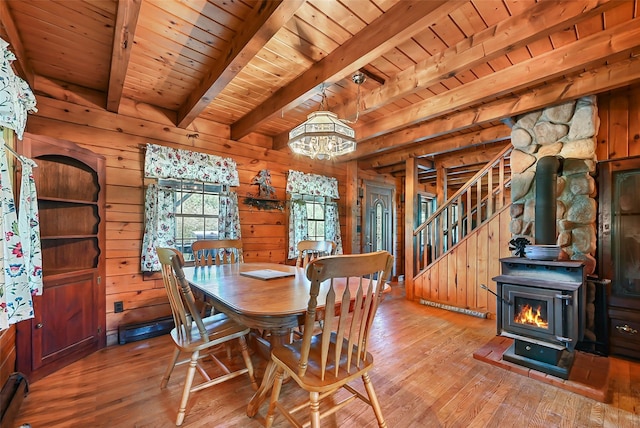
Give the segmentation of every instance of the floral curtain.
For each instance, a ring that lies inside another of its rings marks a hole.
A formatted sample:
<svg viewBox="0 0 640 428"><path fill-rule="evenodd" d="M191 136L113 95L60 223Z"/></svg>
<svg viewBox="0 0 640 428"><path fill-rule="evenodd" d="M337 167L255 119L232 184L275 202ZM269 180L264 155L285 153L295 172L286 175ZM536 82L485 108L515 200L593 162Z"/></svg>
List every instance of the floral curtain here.
<svg viewBox="0 0 640 428"><path fill-rule="evenodd" d="M145 199L145 230L143 238L141 261L141 268L142 272L152 272L159 271L161 268L156 251L156 247L174 247L175 230L174 203L173 193L171 190L159 188L156 184L150 184L147 189Z"/></svg>
<svg viewBox="0 0 640 428"><path fill-rule="evenodd" d="M9 44L0 37L0 126L9 128L14 130L19 139L22 139L23 133L26 125L27 115L28 112L37 112L36 105L36 100L32 92L27 83L14 73L10 63L15 60L15 56L8 48Z"/></svg>
<svg viewBox="0 0 640 428"><path fill-rule="evenodd" d="M219 156L156 145L148 144L146 149L145 162L145 177L168 178L192 180L231 186L239 186L239 178L235 161L230 158L223 158Z"/></svg>
<svg viewBox="0 0 640 428"><path fill-rule="evenodd" d="M22 178L21 183L19 211L18 216L19 232L22 239L22 246L29 285L32 295L41 295L43 290L42 267L42 252L40 236L40 227L36 186L33 174L33 168L37 166L34 161L23 156L20 156L19 160L22 164Z"/></svg>
<svg viewBox="0 0 640 428"><path fill-rule="evenodd" d="M327 197L333 199L339 199L337 178L329 177L313 174L307 174L297 171L289 170L286 189L287 193Z"/></svg>
<svg viewBox="0 0 640 428"><path fill-rule="evenodd" d="M30 168L34 165L29 159L21 157L17 160L24 162L23 169L23 185L24 193L21 193L21 209L20 222L18 219L11 181L11 176L5 150L0 150L0 229L2 233L3 241L0 257L0 330L20 321L29 319L34 317L32 294L42 294L42 278L41 255L39 236L39 226L37 214L37 200L33 183L33 175ZM36 204L35 213L31 212L33 200ZM0 135L0 144L4 144L4 140ZM20 237L28 237L25 241Z"/></svg>
<svg viewBox="0 0 640 428"><path fill-rule="evenodd" d="M291 194L318 196L334 199L339 199L337 179L315 174L306 174L298 171L290 170L288 175L286 191ZM297 246L298 242L308 238L308 227L306 205L304 201L300 199L291 199L291 203L289 221L289 244L288 259L297 258ZM336 254L343 254L337 203L333 202L329 202L325 204L325 239L333 241L336 245Z"/></svg>
<svg viewBox="0 0 640 428"><path fill-rule="evenodd" d="M337 203L333 202L328 202L325 207L325 236L326 240L333 241L336 245L336 254L343 254L342 243L340 230L339 217L338 207Z"/></svg>
<svg viewBox="0 0 640 428"><path fill-rule="evenodd" d="M20 212L19 219L16 211L11 178L6 152L3 147L0 151L0 232L2 232L2 242L0 246L0 331L12 324L34 317L32 295L42 294L42 267L37 202L32 170L36 163L19 155L18 160L23 163ZM8 50L8 43L0 38L0 146L6 145L2 134L3 128L13 129L18 137L22 139L28 113L37 111L35 97L26 82L16 75L11 67L11 63L16 56Z"/></svg>
<svg viewBox="0 0 640 428"><path fill-rule="evenodd" d="M300 199L292 199L290 206L289 237L289 245L288 258L292 259L297 257L297 243L308 238L308 234L307 211L305 202Z"/></svg>
<svg viewBox="0 0 640 428"><path fill-rule="evenodd" d="M219 222L218 239L241 239L241 231L239 217L239 210L237 192L231 192L220 195L219 212Z"/></svg>
<svg viewBox="0 0 640 428"><path fill-rule="evenodd" d="M166 178L199 181L218 184L225 186L239 186L239 178L235 161L230 158L223 158L218 156L149 144L146 149L145 162L145 177ZM156 247L175 247L175 213L173 191L160 188L153 183L147 189L147 194L145 200L145 230L141 258L141 267L143 272L152 272L161 270L156 251ZM220 195L219 230L218 239L231 238L240 238L240 225L237 193L233 192L224 192Z"/></svg>

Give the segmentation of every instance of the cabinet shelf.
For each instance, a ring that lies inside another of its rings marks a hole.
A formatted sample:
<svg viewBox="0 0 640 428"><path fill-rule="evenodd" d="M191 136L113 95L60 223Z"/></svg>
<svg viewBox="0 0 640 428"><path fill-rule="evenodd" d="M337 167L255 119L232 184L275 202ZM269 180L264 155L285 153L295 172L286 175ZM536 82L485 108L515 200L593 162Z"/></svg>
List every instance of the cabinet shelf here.
<svg viewBox="0 0 640 428"><path fill-rule="evenodd" d="M41 240L43 241L50 240L57 240L66 239L70 240L77 239L85 239L89 238L90 239L95 238L99 235L95 234L83 234L81 235L57 235L45 236L41 236Z"/></svg>
<svg viewBox="0 0 640 428"><path fill-rule="evenodd" d="M43 196L39 194L38 199L39 203L55 202L72 205L97 205L97 201L88 200L72 199L67 198L51 197Z"/></svg>
<svg viewBox="0 0 640 428"><path fill-rule="evenodd" d="M66 269L50 269L49 271L43 272L43 277L49 281L54 281L67 278L69 274L73 274L74 276L78 276L84 274L90 274L96 271L96 268L79 269L75 268L70 268Z"/></svg>

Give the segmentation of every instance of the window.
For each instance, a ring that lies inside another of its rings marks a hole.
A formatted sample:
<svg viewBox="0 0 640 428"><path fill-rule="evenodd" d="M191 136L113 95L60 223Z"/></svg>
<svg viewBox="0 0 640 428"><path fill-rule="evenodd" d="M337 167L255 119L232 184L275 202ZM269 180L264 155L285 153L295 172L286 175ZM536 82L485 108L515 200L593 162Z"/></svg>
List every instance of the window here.
<svg viewBox="0 0 640 428"><path fill-rule="evenodd" d="M301 198L305 202L307 211L308 237L309 240L325 240L325 197L320 197L305 196Z"/></svg>
<svg viewBox="0 0 640 428"><path fill-rule="evenodd" d="M422 194L418 194L419 204L418 208L419 210L419 223L421 224L425 222L437 208L436 203L436 198L430 195Z"/></svg>
<svg viewBox="0 0 640 428"><path fill-rule="evenodd" d="M314 174L306 174L298 171L290 170L287 179L286 191L289 196L289 222L288 259L295 259L297 255L297 244L303 240L324 240L333 241L336 245L335 250L336 254L342 254L342 242L340 232L338 205L335 201L339 199L337 179L331 177L327 177Z"/></svg>
<svg viewBox="0 0 640 428"><path fill-rule="evenodd" d="M175 218L175 247L183 253L186 261L193 261L191 245L195 240L206 239L218 239L219 223L221 185L187 180L175 180L161 179L158 184L162 187L173 191L173 199Z"/></svg>

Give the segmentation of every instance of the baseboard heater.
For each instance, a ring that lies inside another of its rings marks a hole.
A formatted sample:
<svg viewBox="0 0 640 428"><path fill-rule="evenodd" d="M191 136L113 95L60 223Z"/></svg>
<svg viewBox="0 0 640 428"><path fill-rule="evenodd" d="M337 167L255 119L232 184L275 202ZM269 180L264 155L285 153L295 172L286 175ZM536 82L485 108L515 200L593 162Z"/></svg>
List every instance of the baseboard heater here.
<svg viewBox="0 0 640 428"><path fill-rule="evenodd" d="M3 386L0 392L0 427L10 427L14 426L14 420L24 399L28 392L28 382L25 376L21 373L16 372L11 374Z"/></svg>
<svg viewBox="0 0 640 428"><path fill-rule="evenodd" d="M173 317L169 316L145 322L122 325L118 327L118 334L119 344L124 344L149 338L155 337L169 333L174 326Z"/></svg>

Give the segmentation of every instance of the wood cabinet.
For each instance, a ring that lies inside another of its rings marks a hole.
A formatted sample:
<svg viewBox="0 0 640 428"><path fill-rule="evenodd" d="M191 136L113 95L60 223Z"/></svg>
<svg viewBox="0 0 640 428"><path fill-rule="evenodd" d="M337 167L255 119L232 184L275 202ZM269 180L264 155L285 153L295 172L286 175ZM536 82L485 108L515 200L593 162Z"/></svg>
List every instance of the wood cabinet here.
<svg viewBox="0 0 640 428"><path fill-rule="evenodd" d="M608 298L610 353L640 359L640 199L637 192L640 187L640 156L600 163L599 188L599 258L598 263L600 276L611 280L610 294Z"/></svg>
<svg viewBox="0 0 640 428"><path fill-rule="evenodd" d="M70 142L41 136L26 134L22 142L18 142L18 150L24 155L33 159L38 165L33 171L37 189L43 264L43 294L34 298L35 319L19 323L16 337L18 370L26 374L33 381L93 352L106 344L106 312L104 275L105 263L105 178L105 161L103 157Z"/></svg>

